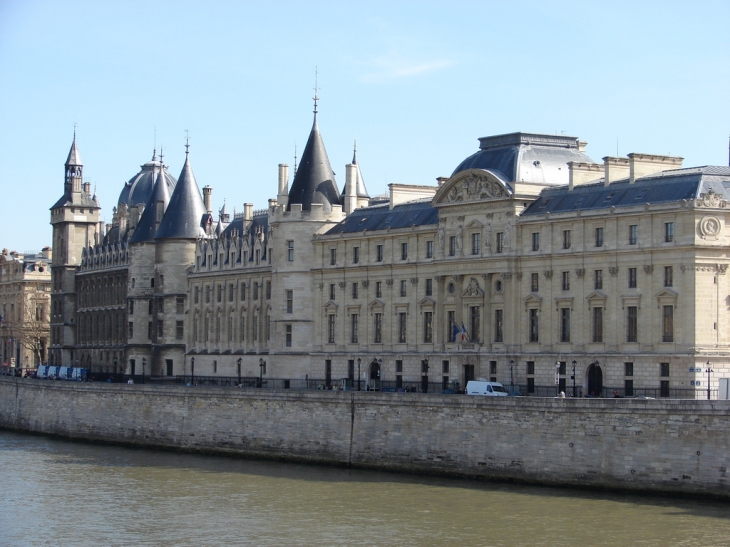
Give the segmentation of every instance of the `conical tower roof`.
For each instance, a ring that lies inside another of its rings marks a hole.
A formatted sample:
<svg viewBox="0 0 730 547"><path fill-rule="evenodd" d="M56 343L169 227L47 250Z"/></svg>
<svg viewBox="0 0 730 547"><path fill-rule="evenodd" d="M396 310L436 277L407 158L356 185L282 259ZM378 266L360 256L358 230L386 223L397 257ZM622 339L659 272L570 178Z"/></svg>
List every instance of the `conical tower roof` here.
<svg viewBox="0 0 730 547"><path fill-rule="evenodd" d="M83 164L78 151L76 143L76 137L74 132L74 137L72 145L67 159L65 165L68 166L82 166Z"/></svg>
<svg viewBox="0 0 730 547"><path fill-rule="evenodd" d="M312 203L322 203L324 212L330 212L333 206L341 203L340 194L317 123L317 113L315 108L314 123L294 177L288 197L287 211L291 209L291 204L301 204L303 210L310 211Z"/></svg>
<svg viewBox="0 0 730 547"><path fill-rule="evenodd" d="M201 221L206 211L201 195L190 165L188 152L179 178L171 197L165 214L155 235L155 239L177 238L188 239L194 239L200 236L204 236L205 232L201 226Z"/></svg>
<svg viewBox="0 0 730 547"><path fill-rule="evenodd" d="M163 211L167 208L171 198L168 187L163 168L161 167L156 177L156 181L151 195L149 199L145 204L145 208L129 243L136 243L150 241L154 239L157 228L157 203L163 202Z"/></svg>
<svg viewBox="0 0 730 547"><path fill-rule="evenodd" d="M356 188L356 196L359 198L368 198L370 197L366 189L363 177L356 156L356 143L353 152L353 157L352 164L356 165L357 169L356 171L357 175Z"/></svg>

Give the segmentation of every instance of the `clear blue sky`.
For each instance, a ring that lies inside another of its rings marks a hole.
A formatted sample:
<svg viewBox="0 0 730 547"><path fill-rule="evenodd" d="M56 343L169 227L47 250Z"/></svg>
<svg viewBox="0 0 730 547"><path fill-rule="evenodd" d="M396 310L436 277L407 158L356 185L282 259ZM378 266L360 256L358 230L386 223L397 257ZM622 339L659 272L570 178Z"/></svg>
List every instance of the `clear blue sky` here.
<svg viewBox="0 0 730 547"><path fill-rule="evenodd" d="M224 202L240 211L245 201L260 209L276 194L277 164L292 164L295 144L302 150L311 127L315 66L319 71L320 127L340 187L344 184L345 164L351 160L353 138L358 142L358 158L370 195L382 193L390 182L434 185L436 176L448 176L460 161L478 149L477 137L516 131L563 133L589 141L587 152L596 161L609 154L636 152L681 155L687 166L728 163L728 135L730 131L730 5L729 1L671 2L452 1L246 2L0 0L0 246L24 252L52 243L48 209L63 193L63 165L71 145L74 122L86 179L96 187L107 222L123 185L152 155L155 128L171 172L178 177L184 158L185 129L190 131L192 164L199 186L212 185L216 209Z"/></svg>

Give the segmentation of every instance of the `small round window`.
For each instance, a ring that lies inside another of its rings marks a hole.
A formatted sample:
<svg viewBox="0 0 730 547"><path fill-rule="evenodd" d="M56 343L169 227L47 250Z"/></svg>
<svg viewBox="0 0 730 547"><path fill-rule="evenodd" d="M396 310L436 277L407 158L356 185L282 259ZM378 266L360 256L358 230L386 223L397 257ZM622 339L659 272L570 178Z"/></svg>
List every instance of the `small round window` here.
<svg viewBox="0 0 730 547"><path fill-rule="evenodd" d="M455 286L453 282L451 283L449 283L447 289L449 294L454 294L455 290Z"/></svg>
<svg viewBox="0 0 730 547"><path fill-rule="evenodd" d="M494 285L495 294L496 293L501 293L503 289L503 284L502 280L497 280Z"/></svg>

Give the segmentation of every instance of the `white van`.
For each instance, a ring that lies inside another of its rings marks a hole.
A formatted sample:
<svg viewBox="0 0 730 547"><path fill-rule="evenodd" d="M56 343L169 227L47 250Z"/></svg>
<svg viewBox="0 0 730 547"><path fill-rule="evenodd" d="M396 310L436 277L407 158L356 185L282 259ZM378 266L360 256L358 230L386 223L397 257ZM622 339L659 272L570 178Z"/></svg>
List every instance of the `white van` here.
<svg viewBox="0 0 730 547"><path fill-rule="evenodd" d="M476 380L472 380L467 383L466 390L466 395L493 396L507 396L508 392L501 383Z"/></svg>

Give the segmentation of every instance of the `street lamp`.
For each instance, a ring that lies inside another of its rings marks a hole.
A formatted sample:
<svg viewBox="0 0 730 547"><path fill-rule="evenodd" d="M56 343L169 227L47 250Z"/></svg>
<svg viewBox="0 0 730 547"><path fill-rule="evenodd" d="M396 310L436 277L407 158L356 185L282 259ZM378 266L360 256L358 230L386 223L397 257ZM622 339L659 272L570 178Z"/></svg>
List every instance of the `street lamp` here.
<svg viewBox="0 0 730 547"><path fill-rule="evenodd" d="M361 390L360 383L360 374L361 358L359 358L357 359L358 369L358 379L357 390L359 391Z"/></svg>
<svg viewBox="0 0 730 547"><path fill-rule="evenodd" d="M556 389L556 393L559 397L560 393L559 389L560 371L561 365L560 361L557 361L556 364L555 381Z"/></svg>
<svg viewBox="0 0 730 547"><path fill-rule="evenodd" d="M575 375L576 371L576 367L577 363L575 359L572 362L572 376L571 376L573 384L573 398L577 397L576 384L576 379Z"/></svg>
<svg viewBox="0 0 730 547"><path fill-rule="evenodd" d="M263 386L263 372L266 365L266 363L261 357L259 360L260 371L260 375L259 386L261 389Z"/></svg>
<svg viewBox="0 0 730 547"><path fill-rule="evenodd" d="M709 361L706 363L707 367L706 372L708 376L707 385L707 399L710 400L711 398L710 381L710 376L712 372L714 372L710 367L710 363Z"/></svg>
<svg viewBox="0 0 730 547"><path fill-rule="evenodd" d="M113 359L114 369L114 374L116 377L117 373L117 369L118 359L116 357Z"/></svg>
<svg viewBox="0 0 730 547"><path fill-rule="evenodd" d="M195 384L194 383L194 369L195 359L193 356L191 359L191 385Z"/></svg>
<svg viewBox="0 0 730 547"><path fill-rule="evenodd" d="M241 371L242 359L240 356L237 361L238 382L239 386L241 385Z"/></svg>
<svg viewBox="0 0 730 547"><path fill-rule="evenodd" d="M145 372L146 362L147 362L145 357L143 357L142 361L143 369L142 382L144 385L145 381Z"/></svg>
<svg viewBox="0 0 730 547"><path fill-rule="evenodd" d="M510 395L514 394L514 379L513 372L514 360L510 360Z"/></svg>

